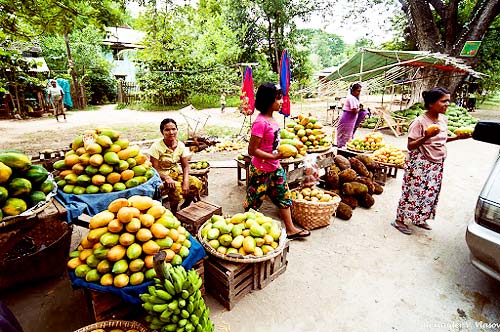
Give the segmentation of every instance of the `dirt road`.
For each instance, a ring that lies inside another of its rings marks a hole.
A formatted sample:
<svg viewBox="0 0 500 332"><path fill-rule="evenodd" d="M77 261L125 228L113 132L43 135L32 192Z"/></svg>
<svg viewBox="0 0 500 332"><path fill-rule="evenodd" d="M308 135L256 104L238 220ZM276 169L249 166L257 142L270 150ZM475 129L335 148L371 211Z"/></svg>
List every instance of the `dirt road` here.
<svg viewBox="0 0 500 332"><path fill-rule="evenodd" d="M427 231L417 228L412 236L404 236L389 225L394 216L401 187L402 172L386 183L383 194L375 197L375 205L370 209L356 208L351 221L333 220L330 226L313 231L308 240L291 242L287 271L263 289L246 296L230 311L225 310L216 300L209 296L207 300L217 331L301 331L416 331L497 331L500 324L500 285L471 266L465 238L466 227L473 214L477 196L499 150L496 146L470 140L449 143L442 191L436 219L432 224L433 230ZM78 291L72 291L66 279L42 291L21 291L2 298L13 310L27 331L68 331L82 326L88 318L83 297ZM181 116L172 112L149 113L128 111L105 110L101 112L75 112L68 117L68 123L56 123L54 119L24 122L0 121L2 144L14 142L19 133L62 128L86 124L143 123L155 125L167 114L182 121ZM215 169L211 170L209 177L210 194L206 199L222 206L225 215L243 211L244 188L237 186L235 169ZM222 116L215 110L207 110L214 122L241 125L241 119L229 113ZM385 140L403 148L406 143L406 136L397 138L387 133ZM266 203L261 212L277 218L275 207ZM313 106L322 119L323 108ZM76 308L81 311L79 318L74 318ZM360 135L368 131L360 130Z"/></svg>

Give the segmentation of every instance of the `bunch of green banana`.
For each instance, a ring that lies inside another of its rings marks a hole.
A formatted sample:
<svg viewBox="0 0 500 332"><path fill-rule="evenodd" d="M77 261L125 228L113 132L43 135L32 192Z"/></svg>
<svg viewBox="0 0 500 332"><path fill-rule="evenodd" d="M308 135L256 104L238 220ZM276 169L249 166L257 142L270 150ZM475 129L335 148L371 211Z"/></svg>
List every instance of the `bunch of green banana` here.
<svg viewBox="0 0 500 332"><path fill-rule="evenodd" d="M192 269L188 272L181 266L174 267L169 263L166 268L167 274L165 280L155 279L155 286L148 286L148 292L140 295L144 308L148 313L146 319L151 329L160 331L193 332L213 332L214 326L209 317L210 311L206 306L200 290L203 281L197 272Z"/></svg>

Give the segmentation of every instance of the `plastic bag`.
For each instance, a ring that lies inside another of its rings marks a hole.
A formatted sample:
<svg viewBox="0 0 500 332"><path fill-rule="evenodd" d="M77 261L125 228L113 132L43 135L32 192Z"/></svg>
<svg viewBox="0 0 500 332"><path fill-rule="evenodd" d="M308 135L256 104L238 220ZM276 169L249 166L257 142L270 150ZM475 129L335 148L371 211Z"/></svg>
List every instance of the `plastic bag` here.
<svg viewBox="0 0 500 332"><path fill-rule="evenodd" d="M316 185L319 180L319 169L316 163L316 157L311 155L308 155L305 159L303 163L304 167L304 177L303 179L302 186L306 187L310 187Z"/></svg>

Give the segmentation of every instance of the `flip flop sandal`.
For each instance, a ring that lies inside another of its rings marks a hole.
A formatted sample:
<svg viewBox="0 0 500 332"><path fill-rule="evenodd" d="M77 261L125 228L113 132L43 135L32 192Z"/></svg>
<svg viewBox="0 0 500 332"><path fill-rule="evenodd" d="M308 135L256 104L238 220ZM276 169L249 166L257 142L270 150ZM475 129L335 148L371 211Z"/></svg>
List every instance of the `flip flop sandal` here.
<svg viewBox="0 0 500 332"><path fill-rule="evenodd" d="M412 231L406 226L407 225L403 226L397 224L393 221L392 223L391 221L391 225L395 228L402 233L406 235L411 235L412 233Z"/></svg>
<svg viewBox="0 0 500 332"><path fill-rule="evenodd" d="M415 226L428 230L432 230L432 227L426 223L422 224L415 224Z"/></svg>
<svg viewBox="0 0 500 332"><path fill-rule="evenodd" d="M291 240L298 238L303 238L309 236L310 236L311 233L307 230L303 229L302 230L296 233L291 235L287 235L287 238Z"/></svg>

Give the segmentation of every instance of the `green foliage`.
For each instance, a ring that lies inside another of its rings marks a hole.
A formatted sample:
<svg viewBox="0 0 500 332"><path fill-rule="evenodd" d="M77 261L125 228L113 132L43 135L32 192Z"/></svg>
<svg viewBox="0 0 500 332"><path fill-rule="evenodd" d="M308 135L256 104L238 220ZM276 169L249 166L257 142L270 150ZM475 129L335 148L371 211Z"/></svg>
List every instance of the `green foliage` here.
<svg viewBox="0 0 500 332"><path fill-rule="evenodd" d="M117 93L116 82L111 73L111 64L105 58L105 49L101 44L104 34L92 27L88 27L83 29L74 31L69 35L70 43L72 46L72 54L75 71L86 87L86 98L90 104L101 104L114 101ZM62 36L52 34L40 37L40 42L43 51L42 54L55 77L62 77L69 78L69 70L66 52L66 45Z"/></svg>

